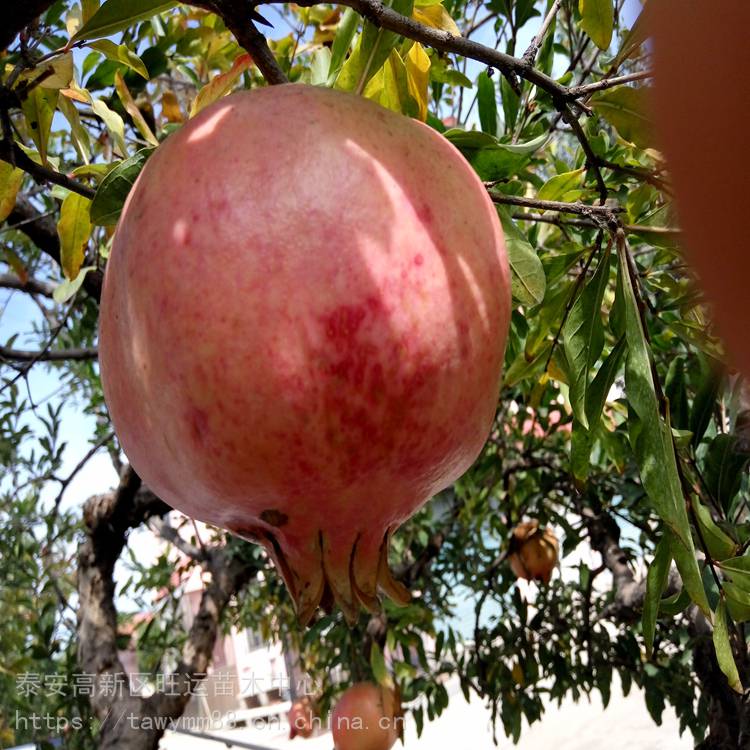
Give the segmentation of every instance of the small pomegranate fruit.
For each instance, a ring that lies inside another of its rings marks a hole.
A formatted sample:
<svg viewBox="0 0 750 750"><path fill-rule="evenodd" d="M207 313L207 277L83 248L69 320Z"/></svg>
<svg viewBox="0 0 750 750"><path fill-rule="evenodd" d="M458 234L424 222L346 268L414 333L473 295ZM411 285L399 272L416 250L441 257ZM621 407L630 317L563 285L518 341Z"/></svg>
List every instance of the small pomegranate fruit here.
<svg viewBox="0 0 750 750"><path fill-rule="evenodd" d="M335 750L389 750L400 736L402 719L399 702L395 694L389 689L370 683L358 683L351 687L342 695L331 716L331 728Z"/></svg>
<svg viewBox="0 0 750 750"><path fill-rule="evenodd" d="M320 603L336 601L351 621L363 606L377 611L379 590L402 602L409 594L388 572L388 535L438 491L459 477L479 454L493 421L510 313L509 273L500 222L481 182L457 150L431 128L354 95L309 86L285 85L231 95L212 105L167 139L150 158L129 196L115 235L102 295L100 333L101 378L112 421L133 467L156 494L177 509L264 545L283 576L304 624Z"/></svg>
<svg viewBox="0 0 750 750"><path fill-rule="evenodd" d="M553 531L549 528L541 530L536 519L516 525L511 539L509 560L512 571L519 579L536 580L548 583L552 573L557 563L559 546L558 541Z"/></svg>
<svg viewBox="0 0 750 750"><path fill-rule="evenodd" d="M314 703L310 697L306 696L293 703L291 708L287 715L288 721L290 727L289 740L298 736L305 738L311 737L314 731L317 720L317 714Z"/></svg>
<svg viewBox="0 0 750 750"><path fill-rule="evenodd" d="M745 77L737 79L737 71L748 69L747 30L750 26L750 4L745 0L725 0L721 3L661 0L649 3L645 9L653 38L654 93L652 99L659 148L663 149L673 184L679 223L683 227L686 257L696 270L716 320L718 332L725 338L730 359L750 377L750 345L747 338L750 325L750 307L747 303L747 286L750 275L750 255L747 237L747 208L750 203L750 151L745 147L750 109L750 95ZM700 50L700 64L690 65L687 75L685 50ZM721 207L719 214L711 211L718 202Z"/></svg>

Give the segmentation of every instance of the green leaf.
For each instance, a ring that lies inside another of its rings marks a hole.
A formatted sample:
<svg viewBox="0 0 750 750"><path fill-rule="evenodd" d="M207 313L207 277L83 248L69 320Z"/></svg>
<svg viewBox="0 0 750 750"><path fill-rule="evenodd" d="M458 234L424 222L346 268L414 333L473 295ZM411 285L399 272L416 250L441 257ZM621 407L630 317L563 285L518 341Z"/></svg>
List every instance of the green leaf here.
<svg viewBox="0 0 750 750"><path fill-rule="evenodd" d="M747 468L750 459L750 455L738 450L741 444L735 435L721 434L714 438L709 446L705 459L704 476L711 495L725 511L729 511L733 500L740 488L742 477Z"/></svg>
<svg viewBox="0 0 750 750"><path fill-rule="evenodd" d="M71 191L64 200L61 207L57 230L60 242L60 263L66 278L71 281L77 277L85 256L85 250L91 235L92 227L90 216L91 200Z"/></svg>
<svg viewBox="0 0 750 750"><path fill-rule="evenodd" d="M726 579L722 581L722 589L726 595L727 607L729 614L735 622L745 622L750 621L750 594L744 591L735 584Z"/></svg>
<svg viewBox="0 0 750 750"><path fill-rule="evenodd" d="M699 501L696 496L692 496L691 503L703 536L709 551L714 560L720 561L728 559L737 553L737 545L732 538L717 525L712 516L708 508Z"/></svg>
<svg viewBox="0 0 750 750"><path fill-rule="evenodd" d="M614 0L579 0L579 9L581 16L581 27L601 50L607 50L611 42L614 25Z"/></svg>
<svg viewBox="0 0 750 750"><path fill-rule="evenodd" d="M323 46L313 52L310 65L310 84L316 86L322 86L327 84L329 72L331 65L331 51L329 47Z"/></svg>
<svg viewBox="0 0 750 750"><path fill-rule="evenodd" d="M58 101L58 107L60 111L68 121L71 127L71 137L75 148L85 165L89 164L91 157L91 141L88 130L84 127L81 121L79 112L71 100L62 94Z"/></svg>
<svg viewBox="0 0 750 750"><path fill-rule="evenodd" d="M82 267L74 279L65 279L53 290L53 298L56 303L62 304L75 295L80 288L88 272L96 270L94 266Z"/></svg>
<svg viewBox="0 0 750 750"><path fill-rule="evenodd" d="M733 581L739 588L750 594L750 555L744 555L725 560L717 563L723 573Z"/></svg>
<svg viewBox="0 0 750 750"><path fill-rule="evenodd" d="M370 664L375 681L380 685L388 688L392 687L392 679L387 670L383 653L377 642L373 641L370 653Z"/></svg>
<svg viewBox="0 0 750 750"><path fill-rule="evenodd" d="M482 130L496 137L498 126L498 116L496 92L494 83L485 70L477 76L477 99L480 123Z"/></svg>
<svg viewBox="0 0 750 750"><path fill-rule="evenodd" d="M350 55L344 63L335 83L337 89L362 93L370 79L382 69L399 39L400 35L377 26L366 20L363 29ZM392 9L402 15L410 16L414 0L393 0L389 4Z"/></svg>
<svg viewBox="0 0 750 750"><path fill-rule="evenodd" d="M611 65L616 69L620 67L621 63L637 52L648 37L648 26L646 22L646 13L641 12L630 29L625 36L618 52Z"/></svg>
<svg viewBox="0 0 750 750"><path fill-rule="evenodd" d="M645 115L649 93L646 88L634 88L627 86L621 86L593 94L590 103L593 109L615 128L622 138L633 143L640 148L644 149L654 146L651 121Z"/></svg>
<svg viewBox="0 0 750 750"><path fill-rule="evenodd" d="M719 666L727 678L731 688L740 694L744 692L732 651L729 635L729 629L726 602L723 596L719 602L714 622L713 641Z"/></svg>
<svg viewBox="0 0 750 750"><path fill-rule="evenodd" d="M722 380L721 367L717 364L708 359L702 359L702 369L701 382L697 389L690 416L689 428L693 435L693 444L696 448L700 443L711 421Z"/></svg>
<svg viewBox="0 0 750 750"><path fill-rule="evenodd" d="M167 2L163 0L107 0L89 20L76 32L71 41L75 42L87 39L93 39L111 36L130 27L139 21L148 19L157 14L168 10L179 4L175 1Z"/></svg>
<svg viewBox="0 0 750 750"><path fill-rule="evenodd" d="M672 556L669 532L666 532L657 545L654 558L648 570L645 596L642 615L642 625L648 660L652 659L654 636L661 598L668 581L670 568L672 560Z"/></svg>
<svg viewBox="0 0 750 750"><path fill-rule="evenodd" d="M577 420L574 418L571 436L570 451L571 471L575 479L582 483L586 481L590 475L591 465L590 457L593 444L593 432L589 430Z"/></svg>
<svg viewBox="0 0 750 750"><path fill-rule="evenodd" d="M691 603L690 596L686 590L682 589L678 593L666 598L662 599L659 605L659 617L675 617L686 609Z"/></svg>
<svg viewBox="0 0 750 750"><path fill-rule="evenodd" d="M626 339L622 335L601 366L588 389L586 400L586 416L591 430L598 424L608 395L615 379L620 370L622 358L626 350Z"/></svg>
<svg viewBox="0 0 750 750"><path fill-rule="evenodd" d="M134 71L148 81L149 78L148 70L139 56L124 44L118 44L108 39L103 39L98 41L90 42L87 46L100 52L108 59L121 63Z"/></svg>
<svg viewBox="0 0 750 750"><path fill-rule="evenodd" d="M512 274L511 283L512 295L519 303L531 306L538 305L543 301L546 287L546 280L542 263L523 232L516 225L505 208L497 206L505 234L506 247Z"/></svg>
<svg viewBox="0 0 750 750"><path fill-rule="evenodd" d="M331 49L331 58L328 73L328 83L332 86L336 79L343 64L350 47L358 26L360 18L358 14L351 8L347 8L342 15Z"/></svg>
<svg viewBox="0 0 750 750"><path fill-rule="evenodd" d="M626 389L630 406L638 422L630 425L630 437L644 488L654 508L675 537L672 553L685 587L694 601L709 619L711 614L696 557L685 504L670 427L660 416L651 366L650 352L640 318L635 294L627 267L627 250L624 243L618 243L619 260L622 272L619 277L623 302L628 350L626 365Z"/></svg>
<svg viewBox="0 0 750 750"><path fill-rule="evenodd" d="M577 170L567 172L556 175L549 179L539 190L537 196L541 200L548 200L552 201L559 200L567 193L580 185L581 178L586 169L582 168Z"/></svg>
<svg viewBox="0 0 750 750"><path fill-rule="evenodd" d="M91 221L97 225L112 225L116 224L128 195L137 177L154 149L146 148L138 151L131 157L123 161L108 173L104 178L98 188L91 205Z"/></svg>
<svg viewBox="0 0 750 750"><path fill-rule="evenodd" d="M47 147L53 119L59 96L59 91L52 89L48 89L38 86L31 90L22 104L22 108L31 137L38 150L42 165L47 166Z"/></svg>
<svg viewBox="0 0 750 750"><path fill-rule="evenodd" d="M568 361L570 378L570 400L574 415L583 426L588 429L589 424L585 408L588 396L589 374L600 355L604 344L604 328L601 316L602 299L609 279L610 259L610 246L608 246L600 260L596 272L575 301L564 324L562 333L563 347Z"/></svg>
<svg viewBox="0 0 750 750"><path fill-rule="evenodd" d="M124 122L121 116L117 113L110 109L104 101L100 99L94 99L91 106L94 112L103 120L113 142L115 149L122 155L126 157L128 153L124 135Z"/></svg>

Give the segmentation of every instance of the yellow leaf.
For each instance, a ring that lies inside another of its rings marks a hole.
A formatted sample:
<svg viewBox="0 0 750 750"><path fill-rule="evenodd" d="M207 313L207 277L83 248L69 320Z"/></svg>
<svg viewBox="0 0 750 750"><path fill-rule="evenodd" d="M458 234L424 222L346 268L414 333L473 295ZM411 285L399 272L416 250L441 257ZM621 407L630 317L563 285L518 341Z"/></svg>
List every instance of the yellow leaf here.
<svg viewBox="0 0 750 750"><path fill-rule="evenodd" d="M58 234L60 241L60 261L66 279L72 280L77 277L85 256L85 250L92 231L92 226L89 213L91 202L90 200L76 193L70 193L63 201L57 226Z"/></svg>
<svg viewBox="0 0 750 750"><path fill-rule="evenodd" d="M91 95L84 89L79 88L75 83L71 87L62 89L61 88L60 93L67 98L86 104L91 104Z"/></svg>
<svg viewBox="0 0 750 750"><path fill-rule="evenodd" d="M42 63L32 69L25 72L19 76L19 83L31 84L35 83L45 89L61 89L70 85L74 75L74 66L72 53L66 53Z"/></svg>
<svg viewBox="0 0 750 750"><path fill-rule="evenodd" d="M417 103L419 119L425 121L427 117L427 113L430 61L429 57L420 43L414 43L405 60L409 93Z"/></svg>
<svg viewBox="0 0 750 750"><path fill-rule="evenodd" d="M253 62L251 56L245 53L238 56L229 71L217 75L199 91L191 107L190 117L194 116L203 109L217 100L229 92L239 77L252 66Z"/></svg>
<svg viewBox="0 0 750 750"><path fill-rule="evenodd" d="M124 157L128 157L128 152L124 132L124 122L121 116L116 112L110 109L102 99L95 99L90 103L95 114L103 120L105 125L114 144L115 149Z"/></svg>
<svg viewBox="0 0 750 750"><path fill-rule="evenodd" d="M151 130L134 100L120 72L116 70L114 78L115 89L125 109L131 117L136 127L141 134L151 145L158 146L159 142Z"/></svg>
<svg viewBox="0 0 750 750"><path fill-rule="evenodd" d="M88 132L81 122L79 113L73 102L68 98L62 95L58 102L58 108L68 121L71 127L71 136L74 146L85 164L90 163L91 151L91 146L90 137Z"/></svg>
<svg viewBox="0 0 750 750"><path fill-rule="evenodd" d="M17 193L23 178L23 171L4 161L0 161L0 221L4 221L9 216L15 205Z"/></svg>
<svg viewBox="0 0 750 750"><path fill-rule="evenodd" d="M184 120L177 97L172 91L165 91L161 98L162 113L163 117L170 123L182 123Z"/></svg>
<svg viewBox="0 0 750 750"><path fill-rule="evenodd" d="M462 36L455 22L445 8L440 4L425 6L415 6L412 15L413 19L427 26L446 31L455 36Z"/></svg>

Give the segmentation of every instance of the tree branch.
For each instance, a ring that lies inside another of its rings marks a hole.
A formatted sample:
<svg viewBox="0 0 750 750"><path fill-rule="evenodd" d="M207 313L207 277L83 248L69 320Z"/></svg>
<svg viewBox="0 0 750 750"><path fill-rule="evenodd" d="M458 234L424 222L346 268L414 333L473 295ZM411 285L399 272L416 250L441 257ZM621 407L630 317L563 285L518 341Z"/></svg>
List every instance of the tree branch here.
<svg viewBox="0 0 750 750"><path fill-rule="evenodd" d="M174 528L168 521L163 519L156 519L150 526L156 533L188 557L198 562L205 562L208 558L209 554L207 550L198 547L192 544L182 537L178 529Z"/></svg>
<svg viewBox="0 0 750 750"><path fill-rule="evenodd" d="M643 70L617 77L607 78L589 84L573 86L569 88L568 93L569 98L573 99L590 96L593 93L615 87L627 83L652 78L654 73L649 70Z"/></svg>
<svg viewBox="0 0 750 750"><path fill-rule="evenodd" d="M476 60L496 69L508 77L518 76L544 90L556 100L565 101L569 89L534 67L531 63L462 37L453 35L448 32L433 28L398 13L378 0L340 0L335 4L350 7L375 25L404 36L443 52L454 53ZM316 0L302 0L298 4L305 7L310 7L316 4Z"/></svg>
<svg viewBox="0 0 750 750"><path fill-rule="evenodd" d="M542 200L518 196L507 195L490 189L489 194L493 202L504 205L508 205L582 215L582 216L601 217L606 220L614 219L615 215L622 212L623 208L615 206L599 206L586 204L579 202L566 202Z"/></svg>
<svg viewBox="0 0 750 750"><path fill-rule="evenodd" d="M31 351L11 349L0 345L0 359L7 361L29 362L33 363L45 361L85 361L97 359L98 355L98 348L79 348L59 350L53 350Z"/></svg>
<svg viewBox="0 0 750 750"><path fill-rule="evenodd" d="M91 699L93 709L100 718L105 718L118 696L109 694L100 687L104 675L123 675L124 668L119 658L117 646L117 615L114 603L115 585L113 579L114 566L125 545L128 531L152 516L165 514L171 509L151 492L141 487L141 480L131 468L127 467L116 490L107 494L94 496L85 503L83 513L85 536L79 547L78 558L78 588L79 602L77 627L78 637L78 660L83 672L96 675L97 687Z"/></svg>
<svg viewBox="0 0 750 750"><path fill-rule="evenodd" d="M539 49L542 45L547 32L562 4L562 0L554 0L539 30L526 51L523 56L523 61L533 64Z"/></svg>
<svg viewBox="0 0 750 750"><path fill-rule="evenodd" d="M21 2L5 3L2 12L3 24L0 30L0 50L6 49L13 41L16 35L41 15L53 4L53 0L25 0Z"/></svg>
<svg viewBox="0 0 750 750"><path fill-rule="evenodd" d="M95 195L95 190L74 179L54 170L45 167L32 160L16 143L5 140L0 140L0 159L12 164L27 173L38 183L43 185L50 182L68 189L90 199Z"/></svg>
<svg viewBox="0 0 750 750"><path fill-rule="evenodd" d="M208 9L221 17L240 45L248 52L266 80L270 84L280 84L287 83L288 79L280 67L268 45L266 38L257 28L252 19L264 21L254 9L253 3L248 0L207 0L203 2L195 2L191 4Z"/></svg>
<svg viewBox="0 0 750 750"><path fill-rule="evenodd" d="M37 294L51 299L55 286L45 281L29 278L24 282L19 277L14 274L0 274L0 288L12 289L22 291L31 294Z"/></svg>

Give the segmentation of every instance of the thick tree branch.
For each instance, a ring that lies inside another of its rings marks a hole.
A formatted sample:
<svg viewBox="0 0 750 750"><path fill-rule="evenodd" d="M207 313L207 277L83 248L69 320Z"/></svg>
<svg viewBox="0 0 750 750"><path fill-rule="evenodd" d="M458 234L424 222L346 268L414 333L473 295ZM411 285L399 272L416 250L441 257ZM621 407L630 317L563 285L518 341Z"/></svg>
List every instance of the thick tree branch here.
<svg viewBox="0 0 750 750"><path fill-rule="evenodd" d="M255 26L254 20L265 22L254 9L254 4L248 0L206 0L202 2L195 2L191 4L208 9L221 17L240 45L248 52L266 80L270 84L281 84L289 81L281 69L268 45L266 38Z"/></svg>
<svg viewBox="0 0 750 750"><path fill-rule="evenodd" d="M14 274L0 274L0 288L12 289L22 291L31 294L37 294L51 299L55 286L45 281L29 278L24 282L19 277Z"/></svg>
<svg viewBox="0 0 750 750"><path fill-rule="evenodd" d="M95 191L84 184L66 175L38 164L29 157L16 143L5 140L0 140L0 159L10 163L27 173L39 184L52 183L61 186L88 198L93 198Z"/></svg>
<svg viewBox="0 0 750 750"><path fill-rule="evenodd" d="M162 518L172 509L142 485L132 468L126 467L116 491L90 498L84 506L85 536L79 547L78 590L79 594L78 630L78 659L83 672L95 675L95 692L91 699L92 708L103 723L99 743L100 750L156 749L166 726L164 719L176 719L183 713L195 685L204 675L210 662L222 614L230 600L258 571L226 547L213 547L202 553L204 568L211 575L191 627L177 668L167 681L170 690L145 697L132 694L126 685L119 691L107 690L106 685L118 680L125 681L125 672L117 652L117 614L114 602L114 566L126 543L128 531L153 518ZM156 717L162 717L160 722L152 721Z"/></svg>
<svg viewBox="0 0 750 750"><path fill-rule="evenodd" d="M79 602L77 630L78 634L78 659L83 672L97 675L97 681L100 686L105 675L121 675L125 672L117 650L117 615L114 603L115 584L113 578L114 566L125 545L128 531L154 515L165 515L171 508L141 486L141 480L129 466L123 473L120 483L115 491L90 498L84 505L83 518L86 535L79 547L78 560L78 586ZM91 699L93 709L101 719L106 717L118 695L108 695L104 689L97 689Z"/></svg>
<svg viewBox="0 0 750 750"><path fill-rule="evenodd" d="M24 1L5 3L2 12L3 25L0 29L0 51L8 47L13 41L17 34L29 25L53 4L53 0L22 0Z"/></svg>
<svg viewBox="0 0 750 750"><path fill-rule="evenodd" d="M24 350L17 350L0 346L0 360L22 362L29 362L33 363L45 361L84 361L97 359L98 355L98 348L79 348L56 350L28 351Z"/></svg>

